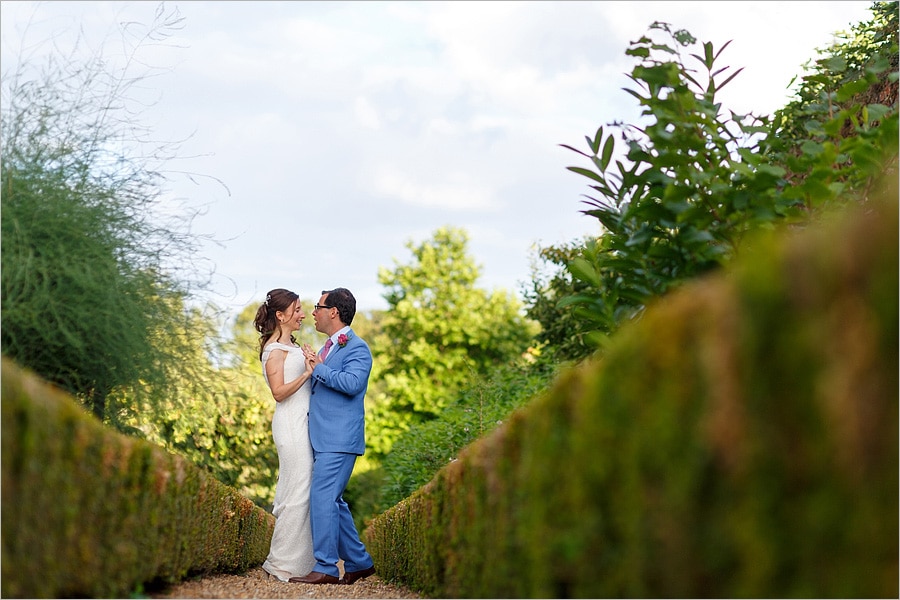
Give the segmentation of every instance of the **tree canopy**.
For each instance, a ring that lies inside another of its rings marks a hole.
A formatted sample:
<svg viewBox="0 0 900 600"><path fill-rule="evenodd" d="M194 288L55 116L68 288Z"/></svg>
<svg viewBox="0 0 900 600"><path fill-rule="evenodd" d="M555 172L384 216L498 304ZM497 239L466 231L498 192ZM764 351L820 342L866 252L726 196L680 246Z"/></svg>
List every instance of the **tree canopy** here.
<svg viewBox="0 0 900 600"><path fill-rule="evenodd" d="M372 345L375 361L371 379L382 382L375 396L372 425L366 433L375 454L384 455L397 437L412 424L433 418L449 401L462 382L473 378L484 377L489 370L525 352L536 329L523 315L520 302L511 294L502 290L490 292L475 287L481 271L467 253L468 234L460 228L444 227L435 230L432 239L417 245L409 241L406 246L413 255L409 264L396 264L393 270L381 268L378 280L387 288L384 296L389 306L381 321L381 332Z"/></svg>

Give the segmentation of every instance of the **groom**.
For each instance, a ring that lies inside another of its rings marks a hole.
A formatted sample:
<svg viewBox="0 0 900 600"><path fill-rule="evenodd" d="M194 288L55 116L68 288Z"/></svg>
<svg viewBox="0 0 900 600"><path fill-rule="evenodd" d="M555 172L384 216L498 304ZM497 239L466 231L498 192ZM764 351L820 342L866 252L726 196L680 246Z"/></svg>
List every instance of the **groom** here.
<svg viewBox="0 0 900 600"><path fill-rule="evenodd" d="M357 336L350 327L356 312L356 301L351 292L343 287L323 292L313 312L316 330L329 336L321 353L310 361L313 366L309 418L309 435L313 450L314 462L311 486L311 519L315 565L313 571L302 577L291 577L290 582L316 584L351 583L374 574L373 560L360 539L348 506L342 497L357 458L365 449L364 424L364 398L372 365L372 355L366 342ZM344 577L339 579L338 559L344 560Z"/></svg>

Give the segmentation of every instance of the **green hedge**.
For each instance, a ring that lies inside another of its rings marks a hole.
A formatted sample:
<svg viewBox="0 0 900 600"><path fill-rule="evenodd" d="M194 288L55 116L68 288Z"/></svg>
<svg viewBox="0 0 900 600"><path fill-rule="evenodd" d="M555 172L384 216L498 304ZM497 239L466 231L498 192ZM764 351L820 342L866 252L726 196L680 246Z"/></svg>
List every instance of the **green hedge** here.
<svg viewBox="0 0 900 600"><path fill-rule="evenodd" d="M105 428L67 395L17 367L4 356L2 364L2 579L0 585L3 597L125 597L149 582L175 582L192 573L244 571L266 559L275 518L223 484L185 460L145 441L127 437Z"/></svg>
<svg viewBox="0 0 900 600"><path fill-rule="evenodd" d="M437 597L898 597L898 193L893 186L880 201L834 216L809 229L749 240L744 255L726 272L693 283L650 306L641 319L618 333L604 358L565 372L551 388L492 434L469 446L428 484L374 520L364 534L380 575Z"/></svg>

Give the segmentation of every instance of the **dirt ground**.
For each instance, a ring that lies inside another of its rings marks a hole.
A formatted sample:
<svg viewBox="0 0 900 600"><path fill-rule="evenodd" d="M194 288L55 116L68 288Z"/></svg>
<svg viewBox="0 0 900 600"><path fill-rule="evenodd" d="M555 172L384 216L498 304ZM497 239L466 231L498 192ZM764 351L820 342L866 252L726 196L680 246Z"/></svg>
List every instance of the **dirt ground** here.
<svg viewBox="0 0 900 600"><path fill-rule="evenodd" d="M260 566L244 574L236 575L214 575L191 579L165 589L156 591L150 594L150 598L193 598L198 599L255 598L259 599L334 598L356 599L361 598L391 598L402 599L423 597L407 589L389 584L381 580L377 574L358 581L351 585L305 584L286 583L269 576Z"/></svg>

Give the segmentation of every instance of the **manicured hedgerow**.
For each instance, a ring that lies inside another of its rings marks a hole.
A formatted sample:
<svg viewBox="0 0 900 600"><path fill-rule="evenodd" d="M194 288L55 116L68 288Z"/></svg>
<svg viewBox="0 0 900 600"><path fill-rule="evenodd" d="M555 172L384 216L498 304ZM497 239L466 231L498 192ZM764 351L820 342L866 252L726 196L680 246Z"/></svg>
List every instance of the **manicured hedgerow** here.
<svg viewBox="0 0 900 600"><path fill-rule="evenodd" d="M2 367L2 597L123 597L153 581L177 581L194 572L241 572L265 560L275 519L232 488L223 485L184 459L149 443L111 431L78 405L71 397L3 358Z"/></svg>

